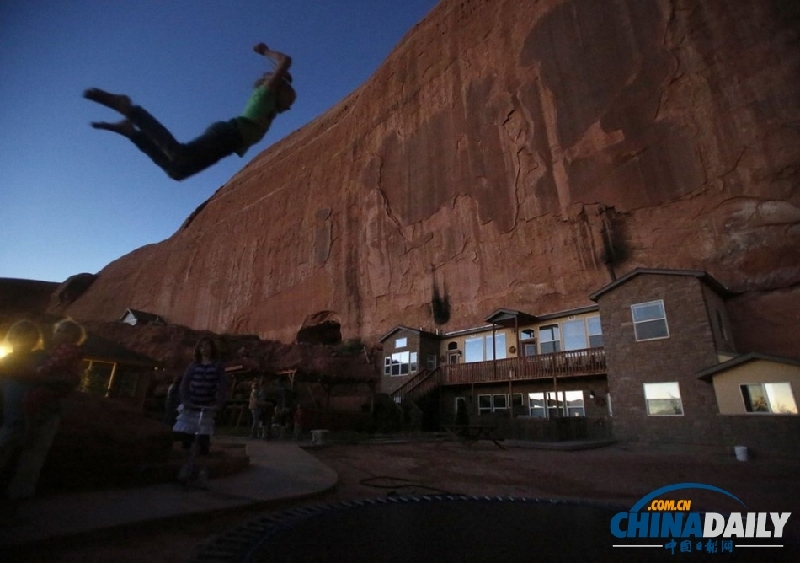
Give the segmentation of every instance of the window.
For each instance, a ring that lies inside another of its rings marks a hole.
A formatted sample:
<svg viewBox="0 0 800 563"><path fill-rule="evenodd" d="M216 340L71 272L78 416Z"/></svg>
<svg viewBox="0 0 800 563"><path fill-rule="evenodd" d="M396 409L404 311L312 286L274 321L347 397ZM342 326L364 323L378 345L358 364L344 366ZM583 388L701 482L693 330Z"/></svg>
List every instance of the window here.
<svg viewBox="0 0 800 563"><path fill-rule="evenodd" d="M577 390L579 391L566 391L565 394L566 416L572 417L581 416L585 416L585 409L583 391Z"/></svg>
<svg viewBox="0 0 800 563"><path fill-rule="evenodd" d="M680 394L679 384L675 382L667 383L644 383L644 392L647 411L649 416L681 416L684 414Z"/></svg>
<svg viewBox="0 0 800 563"><path fill-rule="evenodd" d="M435 354L428 354L426 358L426 368L429 370L435 370L437 366L437 355Z"/></svg>
<svg viewBox="0 0 800 563"><path fill-rule="evenodd" d="M521 393L514 393L512 396L512 408L515 412L519 412L519 411L523 406L523 397Z"/></svg>
<svg viewBox="0 0 800 563"><path fill-rule="evenodd" d="M528 393L529 414L531 417L542 418L548 418L545 410L544 393Z"/></svg>
<svg viewBox="0 0 800 563"><path fill-rule="evenodd" d="M526 357L538 355L537 354L536 344L524 344L523 351L524 349L524 356Z"/></svg>
<svg viewBox="0 0 800 563"><path fill-rule="evenodd" d="M564 347L565 351L586 349L586 335L585 322L582 318L578 320L567 321L563 323Z"/></svg>
<svg viewBox="0 0 800 563"><path fill-rule="evenodd" d="M417 353L405 351L403 352L396 352L391 355L385 357L384 375L397 376L417 372Z"/></svg>
<svg viewBox="0 0 800 563"><path fill-rule="evenodd" d="M408 345L408 341L407 337L402 337L404 338L400 338L396 339L395 344L395 348L398 349L406 347Z"/></svg>
<svg viewBox="0 0 800 563"><path fill-rule="evenodd" d="M497 355L497 359L504 359L506 356L506 351L505 334L496 334L494 338L490 335L482 336L465 340L465 363L476 362L491 361L494 357L495 350Z"/></svg>
<svg viewBox="0 0 800 563"><path fill-rule="evenodd" d="M540 340L540 346L542 354L557 352L561 351L560 344L560 334L558 325L550 325L539 328Z"/></svg>
<svg viewBox="0 0 800 563"><path fill-rule="evenodd" d="M728 341L728 337L726 331L725 326L721 312L719 310L715 310L718 328L720 335L724 341Z"/></svg>
<svg viewBox="0 0 800 563"><path fill-rule="evenodd" d="M582 390L558 392L546 392L547 400L545 404L545 393L528 393L528 399L529 415L533 417L542 418L554 418L558 416L585 416L585 410L584 395Z"/></svg>
<svg viewBox="0 0 800 563"><path fill-rule="evenodd" d="M604 345L600 317L598 316L592 316L587 319L587 323L589 347L600 347Z"/></svg>
<svg viewBox="0 0 800 563"><path fill-rule="evenodd" d="M479 414L486 414L499 411L508 411L508 394L482 394L478 396L478 410ZM522 398L520 393L514 396L515 404L522 404Z"/></svg>
<svg viewBox="0 0 800 563"><path fill-rule="evenodd" d="M663 299L651 302L640 304L635 304L631 306L633 320L636 340L641 341L665 338L669 336L668 326L665 314Z"/></svg>
<svg viewBox="0 0 800 563"><path fill-rule="evenodd" d="M798 414L797 406L789 383L764 383L760 384L746 384L740 385L741 394L743 398L746 412L754 413Z"/></svg>

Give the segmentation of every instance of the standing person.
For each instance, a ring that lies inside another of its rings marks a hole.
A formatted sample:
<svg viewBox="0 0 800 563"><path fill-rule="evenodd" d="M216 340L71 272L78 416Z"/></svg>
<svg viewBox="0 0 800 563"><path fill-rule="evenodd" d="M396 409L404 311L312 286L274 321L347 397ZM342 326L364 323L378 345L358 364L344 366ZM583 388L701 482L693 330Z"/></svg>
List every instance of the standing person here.
<svg viewBox="0 0 800 563"><path fill-rule="evenodd" d="M0 360L0 390L3 396L3 418L0 430L0 475L7 469L18 450L22 447L25 438L26 422L23 403L26 395L35 386L28 380L44 359L42 334L38 326L30 320L22 320L13 324L9 330L4 343L12 349L11 353ZM6 491L0 511L0 521L14 517L20 499L11 498Z"/></svg>
<svg viewBox="0 0 800 563"><path fill-rule="evenodd" d="M294 412L294 421L293 436L295 441L299 441L301 435L303 430L303 426L305 422L305 414L301 404L299 402Z"/></svg>
<svg viewBox="0 0 800 563"><path fill-rule="evenodd" d="M257 438L259 422L261 421L262 410L264 406L265 396L264 391L262 390L260 382L257 380L252 383L248 406L251 413L252 421L250 438Z"/></svg>
<svg viewBox="0 0 800 563"><path fill-rule="evenodd" d="M173 430L182 434L182 441L187 460L179 472L178 480L186 485L193 480L193 464L196 454L203 458L208 456L210 448L210 437L214 432L214 421L215 413L224 406L227 399L228 387L228 379L223 365L219 360L217 346L212 338L204 336L197 343L194 353L194 360L187 368L181 380L180 391L181 407ZM201 465L197 475L196 486L206 489L208 482L208 469Z"/></svg>
<svg viewBox="0 0 800 563"><path fill-rule="evenodd" d="M9 332L9 340L15 340L13 357L20 350L20 355L7 366L17 386L11 386L11 393L6 396L6 408L12 414L5 422L0 441L0 467L7 464L10 451L18 446L20 450L12 478L7 490L7 496L11 504L11 516L15 512L21 500L33 497L40 474L61 421L61 399L78 385L80 378L80 364L82 356L79 348L85 340L86 334L82 326L74 321L67 319L55 324L51 348L45 356L34 353L38 345L31 345L40 334L37 327L28 321L20 321ZM20 414L23 418L24 434L21 443L19 439ZM24 336L20 336L16 331L24 331ZM4 383L4 394L9 385Z"/></svg>
<svg viewBox="0 0 800 563"><path fill-rule="evenodd" d="M83 353L80 347L85 341L87 336L84 328L78 323L70 319L65 319L58 322L54 325L52 348L43 364L37 368L37 388L31 391L25 398L25 411L27 416L35 418L41 413L50 410L58 410L59 400L79 386L81 378L81 365L83 358Z"/></svg>
<svg viewBox="0 0 800 563"><path fill-rule="evenodd" d="M254 90L242 114L228 121L215 122L199 137L188 143L179 143L168 130L143 108L133 104L128 96L109 93L97 88L87 89L83 94L85 98L117 111L125 117L123 121L115 123L93 122L92 127L117 133L129 139L171 178L180 181L209 167L218 161L234 153L241 157L265 135L276 115L290 109L296 98L296 93L291 84L292 80L289 70L292 61L288 55L270 49L262 42L252 48L256 53L269 58L276 70L267 73L254 84Z"/></svg>

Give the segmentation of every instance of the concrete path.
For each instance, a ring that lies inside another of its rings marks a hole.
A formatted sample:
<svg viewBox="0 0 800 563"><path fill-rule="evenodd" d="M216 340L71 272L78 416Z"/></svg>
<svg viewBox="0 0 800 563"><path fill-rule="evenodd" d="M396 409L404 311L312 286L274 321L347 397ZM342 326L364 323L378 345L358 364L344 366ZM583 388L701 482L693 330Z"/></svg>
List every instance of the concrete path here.
<svg viewBox="0 0 800 563"><path fill-rule="evenodd" d="M0 545L12 545L68 536L125 525L247 506L266 502L301 498L324 492L334 487L339 479L335 472L294 443L228 438L216 439L245 443L251 464L247 470L228 477L211 480L209 491L187 490L176 484L163 484L134 489L73 493L31 500L22 507L19 520L9 525L0 525Z"/></svg>

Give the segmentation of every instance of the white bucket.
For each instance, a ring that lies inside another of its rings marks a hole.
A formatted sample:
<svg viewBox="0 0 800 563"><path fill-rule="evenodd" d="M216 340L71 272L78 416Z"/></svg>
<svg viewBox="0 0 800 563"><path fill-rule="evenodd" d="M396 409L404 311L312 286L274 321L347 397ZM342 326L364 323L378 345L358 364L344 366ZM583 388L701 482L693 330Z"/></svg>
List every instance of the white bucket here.
<svg viewBox="0 0 800 563"><path fill-rule="evenodd" d="M749 461L749 454L747 446L734 446L734 450L737 461Z"/></svg>

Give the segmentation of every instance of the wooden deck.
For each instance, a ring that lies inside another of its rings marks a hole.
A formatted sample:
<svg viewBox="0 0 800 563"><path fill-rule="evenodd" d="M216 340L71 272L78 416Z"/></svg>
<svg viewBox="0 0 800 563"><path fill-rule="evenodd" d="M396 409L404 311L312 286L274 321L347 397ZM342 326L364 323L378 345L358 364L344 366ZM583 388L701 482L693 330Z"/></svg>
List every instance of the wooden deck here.
<svg viewBox="0 0 800 563"><path fill-rule="evenodd" d="M606 371L604 347L586 349L524 357L501 359L495 361L468 363L442 366L441 385L461 385L465 384L531 380L547 378L563 378L584 376L603 375Z"/></svg>

